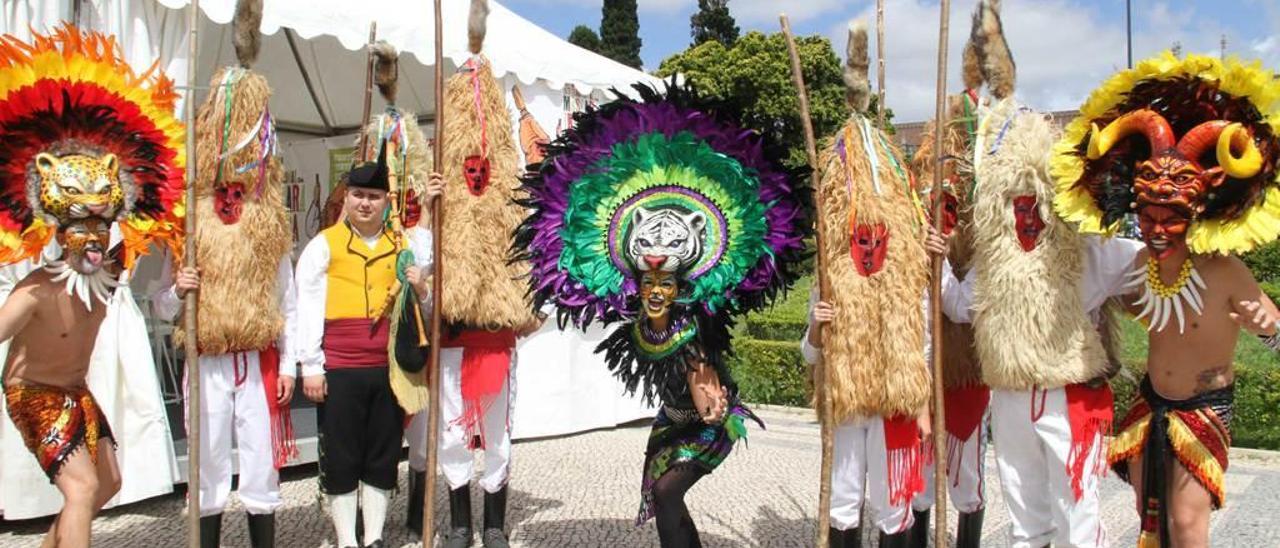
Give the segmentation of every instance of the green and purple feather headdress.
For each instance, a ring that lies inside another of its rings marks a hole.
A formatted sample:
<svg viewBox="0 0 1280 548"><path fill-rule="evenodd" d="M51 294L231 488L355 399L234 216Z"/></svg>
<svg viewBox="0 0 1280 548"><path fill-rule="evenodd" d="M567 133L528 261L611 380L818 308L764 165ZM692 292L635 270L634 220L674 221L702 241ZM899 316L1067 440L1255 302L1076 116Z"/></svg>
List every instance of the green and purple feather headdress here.
<svg viewBox="0 0 1280 548"><path fill-rule="evenodd" d="M701 252L680 267L681 303L708 316L739 313L767 306L779 290L789 287L798 276L796 265L806 257L804 240L811 234L810 195L802 170L782 165L786 151L773 136L743 127L733 105L700 97L690 86L667 83L665 93L646 85L636 85L639 101L619 94L618 100L575 116L575 124L548 147L546 161L523 182L528 198L520 202L532 211L517 231L512 253L531 265L530 288L536 308L550 302L558 308L561 321L584 325L594 320L613 321L635 317L640 268L624 249L636 209L671 209L703 218Z"/></svg>

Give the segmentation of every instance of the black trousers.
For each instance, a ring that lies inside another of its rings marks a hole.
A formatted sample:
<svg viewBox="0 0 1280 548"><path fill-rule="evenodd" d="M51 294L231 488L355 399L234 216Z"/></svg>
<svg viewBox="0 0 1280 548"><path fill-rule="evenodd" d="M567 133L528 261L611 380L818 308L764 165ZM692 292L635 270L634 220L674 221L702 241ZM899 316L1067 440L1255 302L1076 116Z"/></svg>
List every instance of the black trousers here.
<svg viewBox="0 0 1280 548"><path fill-rule="evenodd" d="M404 428L404 414L391 391L387 367L378 368L338 369L326 371L327 397L317 408L319 438L321 488L324 493L336 495L354 491L361 482L380 489L393 489L397 483L397 473Z"/></svg>

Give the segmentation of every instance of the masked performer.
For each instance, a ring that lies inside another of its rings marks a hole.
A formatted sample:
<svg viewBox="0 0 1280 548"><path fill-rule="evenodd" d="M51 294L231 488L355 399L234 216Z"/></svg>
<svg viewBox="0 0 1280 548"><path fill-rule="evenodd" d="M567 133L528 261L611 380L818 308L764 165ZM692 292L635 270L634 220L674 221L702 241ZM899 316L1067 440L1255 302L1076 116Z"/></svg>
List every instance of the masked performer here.
<svg viewBox="0 0 1280 548"><path fill-rule="evenodd" d="M517 256L531 262L530 286L536 305L555 304L561 324L622 323L597 349L630 392L640 390L647 402L662 402L646 449L637 526L655 517L663 547L699 546L697 532L683 499L688 489L722 463L737 440L746 435L744 419L759 420L742 405L725 361L733 316L769 305L776 293L794 283L808 230L807 192L801 174L780 164L785 154L773 135L745 129L730 106L699 97L693 89L670 83L664 93L642 85L635 86L639 101L624 97L575 117L575 125L551 144L541 170L525 181L530 198L522 203L534 211L521 225L516 244Z"/></svg>
<svg viewBox="0 0 1280 548"><path fill-rule="evenodd" d="M402 277L422 302L429 298L430 241L412 236L406 240L413 261L399 259L403 247L386 226L391 170L388 166L388 149L396 147L393 141L371 144L379 149L378 160L354 167L346 176L345 221L327 228L309 242L298 261L296 280L298 291L298 347L305 396L318 403L321 487L328 497L339 548L384 545L382 534L390 492L396 485L404 415L391 389L388 352L391 323L382 313L397 279ZM357 504L362 510L364 543L356 544ZM427 185L427 197L439 191L439 177L433 174Z"/></svg>
<svg viewBox="0 0 1280 548"><path fill-rule="evenodd" d="M946 427L946 470L948 477L948 498L959 514L956 536L957 547L974 548L980 546L985 504L985 457L989 433L986 427L990 390L983 382L973 343L972 325L949 321L944 315L942 324ZM956 276L963 278L969 270L973 251L973 211L971 201L973 191L972 152L982 81L981 18L974 18L973 31L964 51L963 76L966 90L948 97L948 120L939 131L936 120L928 123L920 146L912 159L912 171L920 184L932 184L937 146L942 148L942 232L951 241L947 259ZM923 548L928 543L930 510L934 502L933 482L926 481L926 490L912 502L915 519L910 535L909 546ZM933 195L932 188L922 188L920 194L926 200ZM933 464L925 466L925 478L931 477Z"/></svg>
<svg viewBox="0 0 1280 548"><path fill-rule="evenodd" d="M494 77L488 59L481 54L488 11L487 1L472 1L469 30L471 57L445 84L447 115L442 139L445 186L442 252L442 317L445 327L441 350L441 422L439 462L449 488L450 525L445 547L469 547L472 537L470 483L475 475L473 450L484 449L485 467L479 483L485 495L482 537L485 547L506 547L505 516L511 445L509 431L513 390L516 339L536 331L542 319L531 311L526 284L527 264L507 261L512 235L525 211L514 203L522 170L502 87Z"/></svg>
<svg viewBox="0 0 1280 548"><path fill-rule="evenodd" d="M881 535L880 546L905 546L913 517L909 509L912 498L924 488L920 421L927 422L930 380L924 356L924 323L920 304L925 291L927 257L921 242L925 233L922 210L913 204L914 194L899 153L864 114L870 100L866 24L857 21L850 29L845 79L854 116L821 151L820 211L827 216L823 237L826 244L821 278L828 287L827 301L814 303L813 321L828 323L821 341L812 325L801 346L809 364L822 360L828 370L828 395L831 399L835 421L830 543L832 547L860 546L859 524L863 505L869 506Z"/></svg>
<svg viewBox="0 0 1280 548"><path fill-rule="evenodd" d="M6 36L0 44L0 126L4 128L5 146L0 148L0 262L9 264L32 258L55 236L63 254L20 282L0 310L0 340L12 340L3 378L8 412L33 455L64 497L63 509L51 527L47 545L89 546L90 520L121 485L111 431L85 384L90 355L116 281L116 253L107 254L110 224L120 220L124 239L118 265L128 269L153 241L179 249L184 167L184 129L172 114L176 97L171 81L152 71L137 76L124 62L113 38L64 26L47 35L35 35L31 45Z"/></svg>
<svg viewBox="0 0 1280 548"><path fill-rule="evenodd" d="M1233 357L1239 329L1246 329L1277 349L1277 308L1262 292L1246 266L1231 254L1247 252L1280 236L1280 186L1276 164L1280 150L1280 106L1275 75L1256 66L1193 55L1180 60L1167 53L1112 77L1091 95L1055 150L1054 173L1058 186L1057 209L1084 232L1113 234L1126 214L1136 213L1145 246L1129 278L1139 295L1130 307L1149 327L1147 371L1135 402L1121 423L1109 459L1118 474L1134 486L1141 523L1139 546L1208 546L1210 511L1222 505L1233 402Z"/></svg>
<svg viewBox="0 0 1280 548"><path fill-rule="evenodd" d="M970 271L959 287L945 282L944 311L954 322L973 322L975 347L985 383L991 388L990 411L997 466L1011 517L1011 540L1018 546L1103 546L1108 543L1100 520L1099 479L1105 469L1104 437L1112 418L1112 395L1106 380L1118 367L1110 357L1092 317L1108 318L1101 310L1109 298L1125 293L1124 275L1137 249L1136 243L1122 240L1102 241L1080 237L1051 210L1055 190L1048 177L1048 156L1058 133L1046 116L1021 107L1014 97L1014 66L1003 37L999 16L990 2L977 8L983 76L995 100L989 108L982 108L974 145L973 252Z"/></svg>
<svg viewBox="0 0 1280 548"><path fill-rule="evenodd" d="M200 374L201 466L200 483L201 547L215 548L219 545L222 515L231 490L233 468L239 471L238 495L248 514L249 538L254 547L274 546L275 512L281 505L278 472L296 453L288 407L296 375L296 359L292 348L296 300L291 259L292 244L283 198L283 169L277 152L274 122L267 106L270 92L266 78L248 69L258 52L261 1L239 1L233 26L239 66L223 68L213 75L210 94L199 108L196 120L197 145L196 216L201 220L194 235L197 268L185 268L154 297L158 314L176 318L186 292L197 290L199 362L188 374ZM233 467L233 438L240 463ZM183 338L180 325L174 340ZM161 279L172 277L166 270Z"/></svg>

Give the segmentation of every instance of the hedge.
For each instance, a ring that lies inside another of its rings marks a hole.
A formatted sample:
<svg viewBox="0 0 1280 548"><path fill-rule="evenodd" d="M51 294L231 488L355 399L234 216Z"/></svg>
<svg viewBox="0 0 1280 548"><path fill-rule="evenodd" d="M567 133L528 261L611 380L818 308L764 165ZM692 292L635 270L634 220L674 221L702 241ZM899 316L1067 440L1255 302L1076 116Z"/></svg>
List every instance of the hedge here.
<svg viewBox="0 0 1280 548"><path fill-rule="evenodd" d="M1232 446L1275 450L1280 449L1280 414L1275 413L1280 407L1280 368L1273 366L1243 365L1235 369L1235 408L1231 426ZM1125 373L1113 379L1112 384L1116 402L1115 419L1118 424L1131 404L1142 370L1127 366Z"/></svg>
<svg viewBox="0 0 1280 548"><path fill-rule="evenodd" d="M1241 257L1249 267L1256 279L1280 285L1280 242L1273 242Z"/></svg>
<svg viewBox="0 0 1280 548"><path fill-rule="evenodd" d="M1263 291L1272 301L1274 303L1280 304L1280 281L1273 282L1260 282L1260 286Z"/></svg>
<svg viewBox="0 0 1280 548"><path fill-rule="evenodd" d="M734 343L734 355L729 358L729 365L734 378L738 382L742 398L747 402L794 406L809 406L811 389L807 367L802 358L798 341L769 341L740 338Z"/></svg>

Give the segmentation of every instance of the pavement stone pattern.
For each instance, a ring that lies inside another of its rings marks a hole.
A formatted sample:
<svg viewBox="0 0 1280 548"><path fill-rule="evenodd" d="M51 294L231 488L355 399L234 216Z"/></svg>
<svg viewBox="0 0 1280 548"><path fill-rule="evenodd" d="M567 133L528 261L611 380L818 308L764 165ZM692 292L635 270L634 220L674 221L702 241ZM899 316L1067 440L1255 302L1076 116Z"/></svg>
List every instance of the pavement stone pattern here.
<svg viewBox="0 0 1280 548"><path fill-rule="evenodd" d="M649 430L647 424L639 423L619 428L515 443L508 521L513 546L530 548L625 547L657 547L654 524L635 527L643 449ZM752 426L747 444L740 444L718 470L698 483L686 497L706 547L800 547L813 545L821 448L816 421L808 410L767 407L757 410L769 428L764 432ZM1212 517L1213 546L1250 548L1280 545L1275 539L1280 518L1280 460L1261 452L1246 452L1234 460L1226 479L1228 505ZM181 492L106 511L94 523L94 547L181 547L185 542L184 496ZM281 488L285 506L278 511L277 544L281 547L333 547L332 529L320 501L314 464L285 470ZM1112 546L1134 546L1138 529L1131 489L1111 475L1104 481L1103 518ZM1003 503L991 454L987 454L987 507L983 546L1007 547L1008 516ZM37 547L50 524L49 518L17 522L0 522L0 546L16 548ZM384 533L389 547L421 546L404 527L406 492L396 493ZM234 497L224 517L222 547L248 547L244 513ZM446 523L448 508L441 476L436 509L441 524ZM482 495L473 483L474 520L479 527ZM875 546L867 526L866 546ZM405 478L407 464L401 463L401 478ZM949 521L954 529L954 510Z"/></svg>

